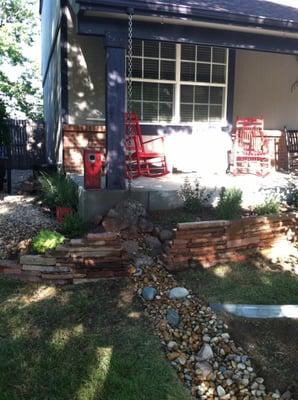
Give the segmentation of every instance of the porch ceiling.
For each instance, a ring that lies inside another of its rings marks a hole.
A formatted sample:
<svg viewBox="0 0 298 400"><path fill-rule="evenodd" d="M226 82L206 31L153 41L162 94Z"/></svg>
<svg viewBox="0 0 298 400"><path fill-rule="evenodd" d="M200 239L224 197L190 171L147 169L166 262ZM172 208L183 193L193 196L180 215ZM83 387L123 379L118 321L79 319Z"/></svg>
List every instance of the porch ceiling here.
<svg viewBox="0 0 298 400"><path fill-rule="evenodd" d="M173 0L75 0L80 4L81 9L109 11L126 13L128 8L134 8L136 14L141 14L170 17L177 17L189 19L198 19L212 22L231 23L235 23L241 25L250 25L292 31L298 30L298 7L294 0L251 0L247 1L239 0Z"/></svg>

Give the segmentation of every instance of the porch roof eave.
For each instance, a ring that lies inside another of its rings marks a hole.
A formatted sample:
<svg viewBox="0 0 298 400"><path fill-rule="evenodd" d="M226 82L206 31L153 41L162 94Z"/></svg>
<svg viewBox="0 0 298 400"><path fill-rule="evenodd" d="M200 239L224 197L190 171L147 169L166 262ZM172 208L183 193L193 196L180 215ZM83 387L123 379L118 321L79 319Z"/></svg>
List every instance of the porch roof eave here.
<svg viewBox="0 0 298 400"><path fill-rule="evenodd" d="M167 18L172 19L183 19L185 22L198 20L211 23L230 24L241 26L259 27L259 28L276 30L282 32L298 32L298 7L293 7L294 13L294 17L290 18L288 14L282 14L278 17L266 16L247 11L247 13L236 13L230 10L222 10L218 11L203 8L195 4L191 6L188 4L184 5L187 1L178 1L169 2L165 0L161 0L157 2L152 0L141 1L137 0L75 0L79 7L80 13L91 12L107 12L116 15L123 14L127 14L128 9L133 9L136 15ZM285 6L285 10L290 8Z"/></svg>

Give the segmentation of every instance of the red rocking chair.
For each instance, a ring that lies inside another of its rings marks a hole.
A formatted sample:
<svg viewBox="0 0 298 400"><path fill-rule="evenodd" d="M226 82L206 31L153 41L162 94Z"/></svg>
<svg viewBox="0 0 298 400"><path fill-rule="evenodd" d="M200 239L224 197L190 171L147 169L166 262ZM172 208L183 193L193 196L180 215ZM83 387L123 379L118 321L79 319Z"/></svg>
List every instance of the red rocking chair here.
<svg viewBox="0 0 298 400"><path fill-rule="evenodd" d="M253 174L261 176L266 176L270 171L270 163L268 139L264 137L264 120L260 118L240 118L238 117L236 121L236 126L235 137L231 154L231 171L233 175L244 174Z"/></svg>
<svg viewBox="0 0 298 400"><path fill-rule="evenodd" d="M133 113L125 113L125 120L126 136L125 140L126 154L126 176L134 179L140 176L149 177L160 177L169 173L165 154L148 150L146 148L148 144L159 141L164 149L164 137L155 138L147 141L143 141L140 125L140 122L137 114L132 112Z"/></svg>

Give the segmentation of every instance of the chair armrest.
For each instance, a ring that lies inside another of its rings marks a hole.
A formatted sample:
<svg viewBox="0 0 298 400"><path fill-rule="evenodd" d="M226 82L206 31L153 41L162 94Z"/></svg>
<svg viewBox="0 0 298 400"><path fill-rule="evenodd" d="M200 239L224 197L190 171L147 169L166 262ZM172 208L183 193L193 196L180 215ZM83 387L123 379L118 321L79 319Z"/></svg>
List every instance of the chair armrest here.
<svg viewBox="0 0 298 400"><path fill-rule="evenodd" d="M153 139L147 140L149 141L144 141L143 144L145 144L153 142L157 140L162 140L160 141L164 142L164 136L160 136L158 137Z"/></svg>

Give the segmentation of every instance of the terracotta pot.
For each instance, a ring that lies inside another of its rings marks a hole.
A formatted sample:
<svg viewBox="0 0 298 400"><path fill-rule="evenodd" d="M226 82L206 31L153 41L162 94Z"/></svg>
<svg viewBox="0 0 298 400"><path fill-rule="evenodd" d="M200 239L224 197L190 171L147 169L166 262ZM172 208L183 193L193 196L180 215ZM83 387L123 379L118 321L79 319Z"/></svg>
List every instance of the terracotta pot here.
<svg viewBox="0 0 298 400"><path fill-rule="evenodd" d="M70 214L73 213L73 209L69 207L56 207L56 218L59 223L62 223L64 220L65 216Z"/></svg>

